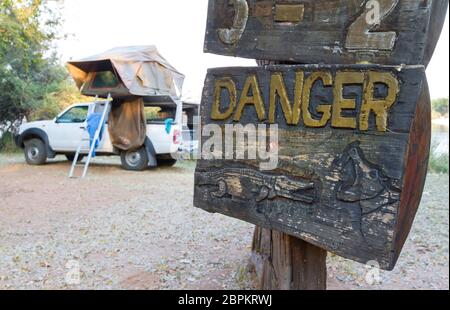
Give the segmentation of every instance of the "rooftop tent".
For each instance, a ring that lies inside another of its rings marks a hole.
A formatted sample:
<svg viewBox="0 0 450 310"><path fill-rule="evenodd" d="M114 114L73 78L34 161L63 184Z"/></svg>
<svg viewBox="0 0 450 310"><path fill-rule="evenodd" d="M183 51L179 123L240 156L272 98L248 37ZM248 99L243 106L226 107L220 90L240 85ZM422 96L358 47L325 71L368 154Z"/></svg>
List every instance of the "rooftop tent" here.
<svg viewBox="0 0 450 310"><path fill-rule="evenodd" d="M77 61L67 62L68 69L81 93L87 96L98 96L105 99L110 93L114 99L108 121L108 128L112 144L117 148L125 151L142 147L146 138L146 118L144 114L144 105L154 102L163 102L170 105L176 105L180 99L184 80L184 76L173 67L162 57L154 46L138 46L134 47L121 47L112 49L101 54L96 55Z"/></svg>
<svg viewBox="0 0 450 310"><path fill-rule="evenodd" d="M155 46L137 46L135 47L123 47L115 48L100 54L96 55L77 61L70 61L67 65L70 72L82 94L89 96L107 97L110 92L113 98L120 98L134 96L144 97L159 96L167 96L180 97L184 80L184 75L179 72L173 67L160 55Z"/></svg>

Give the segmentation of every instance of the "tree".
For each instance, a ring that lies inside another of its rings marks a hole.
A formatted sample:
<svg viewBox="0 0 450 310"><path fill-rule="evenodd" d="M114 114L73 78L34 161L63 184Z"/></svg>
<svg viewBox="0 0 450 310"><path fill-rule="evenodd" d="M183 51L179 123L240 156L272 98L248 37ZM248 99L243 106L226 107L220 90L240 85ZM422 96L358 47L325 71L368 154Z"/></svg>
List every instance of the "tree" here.
<svg viewBox="0 0 450 310"><path fill-rule="evenodd" d="M52 119L55 117L63 110L74 103L88 102L92 102L93 98L81 95L81 94L73 82L69 80L65 80L60 83L55 91L50 92L46 94L42 102L38 107L33 109L32 112L26 117L30 120L47 120Z"/></svg>
<svg viewBox="0 0 450 310"><path fill-rule="evenodd" d="M51 43L60 36L57 30L61 24L61 17L50 8L49 1L43 0L0 0L0 131L8 131L21 122L24 117L29 117L33 112L44 104L46 96L50 93L57 91L60 86L67 78L67 74L59 63Z"/></svg>
<svg viewBox="0 0 450 310"><path fill-rule="evenodd" d="M449 99L447 98L441 98L439 99L433 100L432 104L433 108L433 112L434 111L442 116L448 115L449 111Z"/></svg>

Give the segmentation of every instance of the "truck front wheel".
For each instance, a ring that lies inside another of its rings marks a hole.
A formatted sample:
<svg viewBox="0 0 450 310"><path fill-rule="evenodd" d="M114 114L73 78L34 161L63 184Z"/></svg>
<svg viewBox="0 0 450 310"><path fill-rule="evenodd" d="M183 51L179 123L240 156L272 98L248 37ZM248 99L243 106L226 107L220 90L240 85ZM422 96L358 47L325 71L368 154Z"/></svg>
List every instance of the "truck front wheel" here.
<svg viewBox="0 0 450 310"><path fill-rule="evenodd" d="M30 139L24 143L25 145L24 151L26 162L30 165L41 165L45 163L47 159L47 153L45 145L43 141L39 139Z"/></svg>
<svg viewBox="0 0 450 310"><path fill-rule="evenodd" d="M121 160L122 166L125 170L132 171L142 171L146 169L148 165L148 156L145 147L141 147L141 148L137 150L123 151L121 154Z"/></svg>

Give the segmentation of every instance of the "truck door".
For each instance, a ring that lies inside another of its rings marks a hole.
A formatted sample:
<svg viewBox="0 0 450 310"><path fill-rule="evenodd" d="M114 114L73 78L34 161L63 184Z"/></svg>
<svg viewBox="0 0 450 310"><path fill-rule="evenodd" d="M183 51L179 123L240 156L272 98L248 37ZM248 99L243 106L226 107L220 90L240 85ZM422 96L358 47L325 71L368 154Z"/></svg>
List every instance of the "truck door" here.
<svg viewBox="0 0 450 310"><path fill-rule="evenodd" d="M76 106L70 109L56 119L54 126L55 127L48 131L50 143L53 149L58 152L76 152L77 149L83 137L89 137L85 129L87 126L87 119L89 108L88 104L81 106ZM85 141L82 150L89 150L89 142Z"/></svg>

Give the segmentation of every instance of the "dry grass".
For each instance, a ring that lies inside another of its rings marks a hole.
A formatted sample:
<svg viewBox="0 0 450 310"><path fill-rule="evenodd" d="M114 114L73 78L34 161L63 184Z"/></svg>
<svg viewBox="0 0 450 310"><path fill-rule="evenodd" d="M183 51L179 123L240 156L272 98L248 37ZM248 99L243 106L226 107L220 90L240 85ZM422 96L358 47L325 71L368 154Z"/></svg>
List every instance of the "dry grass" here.
<svg viewBox="0 0 450 310"><path fill-rule="evenodd" d="M247 267L253 230L253 225L219 215L209 214L192 206L194 162L183 162L175 167L136 173L121 171L118 158L97 158L87 180L67 180L69 164L60 158L43 167L31 167L24 164L23 155L0 155L0 289L230 289L253 288ZM336 257L329 258L329 288L334 289L449 289L449 257L449 178L444 175L429 175L422 204L410 237L396 269L392 272L380 272L381 284L368 285L365 280L367 269L362 265ZM80 263L81 283L75 286L66 285L65 277L70 270L66 268L70 259Z"/></svg>

